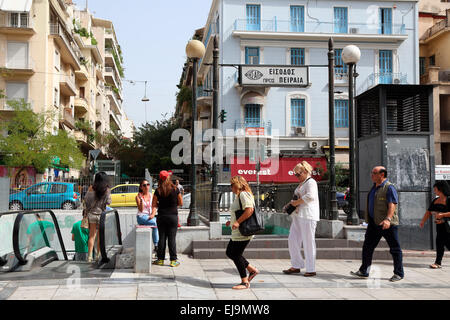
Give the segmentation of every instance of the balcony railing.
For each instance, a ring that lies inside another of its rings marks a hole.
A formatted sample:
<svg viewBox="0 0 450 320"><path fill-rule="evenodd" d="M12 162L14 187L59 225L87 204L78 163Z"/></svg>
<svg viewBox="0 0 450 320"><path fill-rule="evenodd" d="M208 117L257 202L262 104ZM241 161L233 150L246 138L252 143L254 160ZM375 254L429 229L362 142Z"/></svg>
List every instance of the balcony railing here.
<svg viewBox="0 0 450 320"><path fill-rule="evenodd" d="M261 20L258 25L248 23L246 19L235 19L233 30L236 31L251 31L274 32L292 32L315 33L320 33L331 34L335 33L335 22L310 22L306 22L303 24L299 24L291 20L279 20L275 17L271 20ZM402 35L406 34L405 24L394 24L389 28L382 28L387 31L383 33L381 24L357 23L349 23L346 34L366 34L395 35Z"/></svg>
<svg viewBox="0 0 450 320"><path fill-rule="evenodd" d="M197 98L204 97L208 97L212 96L212 89L201 86L197 87Z"/></svg>
<svg viewBox="0 0 450 320"><path fill-rule="evenodd" d="M401 73L372 73L367 79L367 88L373 87L374 86L378 84L407 84L407 74Z"/></svg>
<svg viewBox="0 0 450 320"><path fill-rule="evenodd" d="M72 109L70 108L64 108L62 111L61 120L59 120L68 126L72 129L76 128L75 127L75 120L72 114Z"/></svg>
<svg viewBox="0 0 450 320"><path fill-rule="evenodd" d="M30 16L28 13L10 13L6 15L5 15L3 19L0 20L0 27L12 28L17 29L32 29L34 26L34 21Z"/></svg>
<svg viewBox="0 0 450 320"><path fill-rule="evenodd" d="M429 38L448 27L450 27L449 19L445 19L435 24L427 30L424 34L420 39L421 40L425 40Z"/></svg>
<svg viewBox="0 0 450 320"><path fill-rule="evenodd" d="M81 57L82 57L81 50L75 45L73 41L70 41L65 32L64 31L63 27L61 27L59 23L50 23L50 33L51 35L55 35L61 37L66 46L71 52L75 59L79 62Z"/></svg>
<svg viewBox="0 0 450 320"><path fill-rule="evenodd" d="M271 121L267 121L267 122L262 121L256 122L258 121L246 122L247 121L242 122L236 121L235 124L235 131L236 135L255 136L271 136L272 134L272 125Z"/></svg>

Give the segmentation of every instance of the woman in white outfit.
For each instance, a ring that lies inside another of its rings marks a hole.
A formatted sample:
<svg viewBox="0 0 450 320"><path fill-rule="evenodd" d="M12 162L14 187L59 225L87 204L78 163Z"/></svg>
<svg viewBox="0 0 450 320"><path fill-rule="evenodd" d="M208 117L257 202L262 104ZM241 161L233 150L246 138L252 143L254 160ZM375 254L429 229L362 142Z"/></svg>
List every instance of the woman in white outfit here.
<svg viewBox="0 0 450 320"><path fill-rule="evenodd" d="M297 208L292 214L292 222L288 239L288 243L292 267L282 271L287 274L291 274L300 273L301 269L306 267L305 277L316 276L315 265L316 254L315 233L317 223L320 219L318 188L316 181L311 176L313 168L308 162L302 160L293 170L300 183L296 189L295 194L299 200L293 200L289 203ZM305 260L301 254L301 249L303 245Z"/></svg>

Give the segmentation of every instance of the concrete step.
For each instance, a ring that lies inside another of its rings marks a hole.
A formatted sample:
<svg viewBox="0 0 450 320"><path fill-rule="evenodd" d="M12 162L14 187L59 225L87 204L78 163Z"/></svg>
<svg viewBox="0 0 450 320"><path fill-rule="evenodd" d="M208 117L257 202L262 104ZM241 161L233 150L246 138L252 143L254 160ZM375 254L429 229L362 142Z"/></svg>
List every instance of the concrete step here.
<svg viewBox="0 0 450 320"><path fill-rule="evenodd" d="M360 248L317 248L316 259L336 259L359 260L361 259L362 252ZM245 250L244 256L248 259L290 259L289 251L287 247L283 248L252 248L250 247ZM204 248L202 249L198 248L193 250L193 258L198 259L227 259L225 252L225 248ZM377 248L374 253L373 258L375 260L393 260L388 248Z"/></svg>
<svg viewBox="0 0 450 320"><path fill-rule="evenodd" d="M248 248L256 248L279 249L283 249L288 248L288 241L287 237L281 237L273 238L257 236L249 243ZM334 239L316 238L316 248L356 248L360 250L362 247L363 242L344 239ZM230 239L223 239L219 240L193 240L193 249L215 249L226 248ZM388 248L387 242L383 240L379 242L378 248Z"/></svg>

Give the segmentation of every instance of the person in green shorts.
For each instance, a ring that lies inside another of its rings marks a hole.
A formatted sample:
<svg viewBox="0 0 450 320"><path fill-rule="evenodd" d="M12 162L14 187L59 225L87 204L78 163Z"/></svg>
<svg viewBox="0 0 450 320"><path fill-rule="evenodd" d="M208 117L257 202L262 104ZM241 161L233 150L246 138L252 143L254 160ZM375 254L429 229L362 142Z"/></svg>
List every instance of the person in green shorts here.
<svg viewBox="0 0 450 320"><path fill-rule="evenodd" d="M75 241L75 253L74 260L77 261L87 261L88 245L89 233L89 229L81 227L81 223L82 221L81 220L73 224L71 234L72 232L72 241Z"/></svg>

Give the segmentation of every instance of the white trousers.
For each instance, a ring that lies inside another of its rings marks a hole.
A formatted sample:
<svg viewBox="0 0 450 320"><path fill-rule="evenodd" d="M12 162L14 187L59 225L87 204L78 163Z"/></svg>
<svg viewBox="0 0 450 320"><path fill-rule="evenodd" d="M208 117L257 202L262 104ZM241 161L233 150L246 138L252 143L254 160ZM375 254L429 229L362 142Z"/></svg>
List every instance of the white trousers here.
<svg viewBox="0 0 450 320"><path fill-rule="evenodd" d="M292 267L298 269L305 268L305 260L306 262L306 272L315 272L316 247L315 240L315 233L317 221L301 218L297 216L292 216L292 222L288 239L288 244ZM303 247L305 259L303 259L301 252L302 245Z"/></svg>

